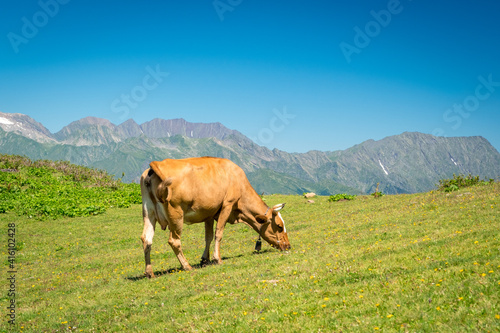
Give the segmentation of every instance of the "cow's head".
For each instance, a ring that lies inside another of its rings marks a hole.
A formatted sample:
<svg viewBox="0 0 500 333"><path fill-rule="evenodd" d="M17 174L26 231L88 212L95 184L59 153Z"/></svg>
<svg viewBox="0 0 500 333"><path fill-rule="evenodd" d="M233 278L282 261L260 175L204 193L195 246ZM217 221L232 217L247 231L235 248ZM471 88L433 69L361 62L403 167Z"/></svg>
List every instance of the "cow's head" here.
<svg viewBox="0 0 500 333"><path fill-rule="evenodd" d="M286 204L278 204L273 207L267 211L265 215L257 215L256 218L257 222L261 224L259 235L265 240L272 246L278 249L283 250L287 250L291 248L288 238L284 220L279 212Z"/></svg>

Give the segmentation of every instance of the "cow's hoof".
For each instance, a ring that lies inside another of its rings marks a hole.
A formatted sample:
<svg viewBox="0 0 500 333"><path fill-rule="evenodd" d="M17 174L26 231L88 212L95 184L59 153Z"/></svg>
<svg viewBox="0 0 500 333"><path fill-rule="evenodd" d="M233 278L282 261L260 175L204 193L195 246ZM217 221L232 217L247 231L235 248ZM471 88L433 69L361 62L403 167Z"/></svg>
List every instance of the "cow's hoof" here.
<svg viewBox="0 0 500 333"><path fill-rule="evenodd" d="M210 261L208 259L204 258L202 258L200 264L201 267L204 267L210 264Z"/></svg>
<svg viewBox="0 0 500 333"><path fill-rule="evenodd" d="M147 268L146 266L145 275L149 278L155 278L154 271L153 273L152 267L150 264Z"/></svg>

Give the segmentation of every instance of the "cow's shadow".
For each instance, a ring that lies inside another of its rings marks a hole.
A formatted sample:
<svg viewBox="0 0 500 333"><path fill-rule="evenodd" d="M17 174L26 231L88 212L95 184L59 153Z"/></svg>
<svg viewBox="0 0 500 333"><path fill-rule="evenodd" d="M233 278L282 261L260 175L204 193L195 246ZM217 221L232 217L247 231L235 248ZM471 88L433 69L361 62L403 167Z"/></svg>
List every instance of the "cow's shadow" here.
<svg viewBox="0 0 500 333"><path fill-rule="evenodd" d="M258 255L265 254L271 252L273 252L273 249L265 249L267 250L253 251L252 254L254 255Z"/></svg>
<svg viewBox="0 0 500 333"><path fill-rule="evenodd" d="M183 270L179 267L175 267L177 268L171 268L164 270L154 271L155 278L161 277L159 276L175 273ZM217 265L217 261L213 260L209 261L211 262L204 263L200 263L192 265L193 270L194 269L202 269L208 266L215 265ZM139 281L143 279L148 278L147 277L144 272L143 274L135 276L130 276L124 278L131 281ZM243 254L239 254L231 257L222 257L223 262L224 261L229 260L243 256ZM263 252L265 251L260 251Z"/></svg>

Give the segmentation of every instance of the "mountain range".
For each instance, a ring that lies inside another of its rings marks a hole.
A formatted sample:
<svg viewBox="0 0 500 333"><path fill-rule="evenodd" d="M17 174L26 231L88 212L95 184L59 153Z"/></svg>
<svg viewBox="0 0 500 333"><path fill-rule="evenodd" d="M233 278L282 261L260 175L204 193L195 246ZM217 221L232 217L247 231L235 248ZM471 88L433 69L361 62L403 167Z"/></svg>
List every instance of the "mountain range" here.
<svg viewBox="0 0 500 333"><path fill-rule="evenodd" d="M368 140L345 150L333 151L310 151L306 153L290 153L275 149L271 150L258 145L238 131L229 129L220 123L192 123L182 119L155 119L139 125L132 118L117 126L105 119L88 117L71 123L56 133L52 133L41 124L25 114L0 113L0 153L24 155L32 159L67 160L74 163L106 170L127 182L137 182L143 170L154 160L200 156L216 156L230 159L242 167L256 191L267 193L299 194L312 191L322 195L338 193L364 194L373 192L379 182L379 190L387 194L424 192L434 188L439 179L450 178L454 174L470 174L482 177L500 179L500 153L484 138L479 136L469 137L439 137L416 132L406 132L376 141Z"/></svg>

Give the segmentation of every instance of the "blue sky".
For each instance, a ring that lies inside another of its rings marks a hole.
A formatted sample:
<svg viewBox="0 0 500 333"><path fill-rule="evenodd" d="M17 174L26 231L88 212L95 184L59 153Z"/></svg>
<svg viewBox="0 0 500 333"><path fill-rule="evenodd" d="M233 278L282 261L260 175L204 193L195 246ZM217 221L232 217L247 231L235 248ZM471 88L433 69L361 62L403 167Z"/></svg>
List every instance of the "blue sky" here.
<svg viewBox="0 0 500 333"><path fill-rule="evenodd" d="M252 138L259 144L291 152L345 149L369 139L378 139L408 131L415 131L446 136L484 136L500 151L500 1L428 1L424 0L356 1L252 1L246 0L186 1L120 1L42 0L38 1L2 1L0 14L0 112L28 114L54 132L73 121L89 116L104 117L117 125L132 117L138 124L157 118L183 118L192 122L219 122Z"/></svg>

